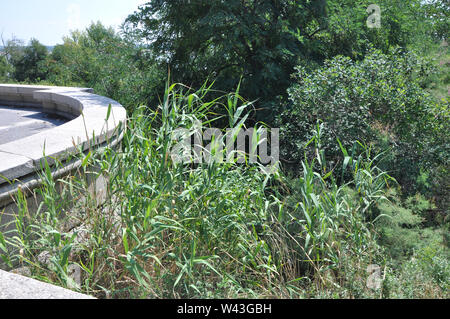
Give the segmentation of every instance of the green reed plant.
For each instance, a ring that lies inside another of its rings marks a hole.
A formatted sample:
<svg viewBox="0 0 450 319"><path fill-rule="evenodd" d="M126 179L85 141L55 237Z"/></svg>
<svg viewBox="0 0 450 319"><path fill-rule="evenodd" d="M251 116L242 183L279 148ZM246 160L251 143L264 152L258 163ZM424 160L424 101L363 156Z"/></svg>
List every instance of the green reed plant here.
<svg viewBox="0 0 450 319"><path fill-rule="evenodd" d="M246 125L249 104L235 91L211 101L206 99L212 86L206 85L195 91L181 84L168 85L159 106L154 108L141 107L130 115L121 150L107 148L100 151L93 149L79 155L81 174L54 181L48 165L43 168L42 206L37 214L28 214L25 205L20 209L23 220L15 227L24 239L8 239L3 235L0 248L12 243L22 254L1 253L5 258L20 260L23 265L31 268L32 276L103 298L265 298L289 298L333 295L346 297L365 296L380 296L365 287L367 265L385 262L375 241L368 213L382 199L388 176L377 169L376 162L366 148L349 155L343 147L343 167L329 170L321 141L323 126L317 125L313 138L306 145L311 148L301 165L302 176L292 179L283 174L282 168L270 174L259 165L250 163L246 154L232 154L226 161L180 162L174 160L172 152L179 140L178 129L185 128L189 137L225 119L233 135ZM99 205L89 191L88 183L81 177L87 174L108 176L106 203ZM227 142L224 134L216 135L209 150L212 155L225 155ZM262 138L257 127L251 148L255 150ZM81 270L81 282L77 282L70 273L74 266ZM343 172L352 177L347 184L337 184ZM226 109L227 119L214 113L220 106ZM48 252L50 263L42 262L42 252ZM22 225L30 225L28 237Z"/></svg>

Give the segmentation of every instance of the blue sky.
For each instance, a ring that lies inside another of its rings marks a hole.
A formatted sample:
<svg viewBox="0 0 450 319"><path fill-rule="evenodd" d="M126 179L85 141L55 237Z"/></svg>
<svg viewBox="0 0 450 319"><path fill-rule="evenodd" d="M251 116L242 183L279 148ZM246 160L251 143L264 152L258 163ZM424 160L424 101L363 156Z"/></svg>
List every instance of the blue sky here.
<svg viewBox="0 0 450 319"><path fill-rule="evenodd" d="M116 27L122 23L128 15L137 10L138 5L149 2L144 0L0 0L0 33L5 41L14 37L24 40L27 44L31 38L35 38L45 45L54 45L63 42L62 38L69 35L71 30L86 28L90 23L99 21L108 26L112 26Z"/></svg>

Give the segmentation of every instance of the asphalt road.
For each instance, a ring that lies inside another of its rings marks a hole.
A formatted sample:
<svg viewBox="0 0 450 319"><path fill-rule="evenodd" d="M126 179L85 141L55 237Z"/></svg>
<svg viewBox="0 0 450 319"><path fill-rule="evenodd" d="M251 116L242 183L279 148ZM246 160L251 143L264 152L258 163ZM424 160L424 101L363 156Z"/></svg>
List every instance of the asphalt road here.
<svg viewBox="0 0 450 319"><path fill-rule="evenodd" d="M47 114L38 111L38 110L30 108L13 108L0 106L0 145L5 144L14 140L19 139L36 134L40 132L62 124L67 121L63 119Z"/></svg>

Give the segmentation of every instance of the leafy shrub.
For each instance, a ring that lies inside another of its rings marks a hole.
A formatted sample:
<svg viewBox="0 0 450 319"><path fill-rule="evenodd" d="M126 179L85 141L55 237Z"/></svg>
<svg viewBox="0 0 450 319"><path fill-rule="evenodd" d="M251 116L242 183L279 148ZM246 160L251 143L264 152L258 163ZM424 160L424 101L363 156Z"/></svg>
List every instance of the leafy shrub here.
<svg viewBox="0 0 450 319"><path fill-rule="evenodd" d="M389 148L383 168L389 170L405 189L414 189L417 176L420 174L420 168L445 163L448 156L448 143L444 142L449 133L443 129L449 115L444 106L438 106L422 87L424 80L433 70L430 64L411 53L397 50L388 56L374 49L363 61L355 62L346 57L338 57L326 62L324 66L312 72L307 72L305 68L299 67L295 77L298 82L289 89L291 104L280 111L278 122L282 129L282 155L286 161L294 163L297 167L302 157L306 139L311 133L318 120L322 120L326 128L322 143L326 155L330 160L330 165L335 165L340 152L336 139L338 138L346 148L350 148L358 140L373 146L376 152Z"/></svg>
<svg viewBox="0 0 450 319"><path fill-rule="evenodd" d="M448 300L450 284L449 280L450 276L450 271L449 254L434 245L424 247L415 251L413 256L402 264L399 269L390 268L386 273L385 279L383 285L383 294L385 298L444 298Z"/></svg>

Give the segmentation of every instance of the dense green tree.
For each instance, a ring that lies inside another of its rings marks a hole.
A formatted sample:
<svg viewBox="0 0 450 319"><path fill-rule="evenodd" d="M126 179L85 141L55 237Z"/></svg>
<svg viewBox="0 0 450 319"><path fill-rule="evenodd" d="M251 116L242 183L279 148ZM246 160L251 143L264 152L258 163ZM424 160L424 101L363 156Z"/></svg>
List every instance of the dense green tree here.
<svg viewBox="0 0 450 319"><path fill-rule="evenodd" d="M286 90L291 82L290 75L294 73L294 67L300 63L311 70L322 64L325 60L338 55L344 55L356 59L362 59L372 45L386 53L393 46L407 46L413 33L417 33L417 22L425 19L420 0L380 0L381 28L369 28L366 23L371 13L366 10L374 2L369 0L356 1L344 0L313 1L267 0L217 0L203 1L199 0L183 1L154 0L144 5L127 19L128 25L139 31L142 38L147 40L151 48L169 66L174 80L198 86L207 78L216 80L216 88L229 91L242 79L242 94L252 100L258 100L257 106L272 109L279 96L286 96ZM262 112L260 118L267 120L267 112Z"/></svg>
<svg viewBox="0 0 450 319"><path fill-rule="evenodd" d="M48 49L37 40L36 39L32 39L29 44L23 50L23 55L19 56L13 57L12 63L14 66L14 78L18 81L27 81L34 82L45 79L47 75L47 72L45 64L46 59L48 55Z"/></svg>
<svg viewBox="0 0 450 319"><path fill-rule="evenodd" d="M48 60L48 64L50 71L49 81L58 85L72 85L92 87L99 94L105 95L117 100L125 106L131 109L142 104L151 104L157 99L158 89L162 89L166 78L155 65L154 58L150 56L131 39L120 35L111 28L107 28L98 22L90 25L86 30L72 32L71 36L64 38L64 43L55 47Z"/></svg>
<svg viewBox="0 0 450 319"><path fill-rule="evenodd" d="M101 74L106 65L110 63L114 53L119 52L120 46L120 37L117 36L112 28L108 28L99 23L94 23L84 31L73 31L70 36L64 38L64 44L55 46L51 55L49 64L52 69L52 81L65 83L69 82L81 83L85 85L92 86L101 81L102 77L108 74ZM113 57L117 58L119 54Z"/></svg>
<svg viewBox="0 0 450 319"><path fill-rule="evenodd" d="M4 56L3 52L0 52L0 82L4 82L7 81L8 78L11 71L11 67L8 62L5 55Z"/></svg>
<svg viewBox="0 0 450 319"><path fill-rule="evenodd" d="M431 34L435 37L440 40L447 39L448 41L450 29L450 1L446 0L429 0L424 3L424 11L428 22L431 26Z"/></svg>
<svg viewBox="0 0 450 319"><path fill-rule="evenodd" d="M141 32L141 36L151 43L151 47L162 60L168 64L173 79L195 86L200 85L207 78L216 80L216 89L228 90L236 86L242 76L242 94L251 99L259 99L263 104L273 100L274 96L284 93L290 82L290 75L293 71L299 57L320 61L320 56L316 56L308 51L318 30L326 27L325 10L325 1L274 1L270 0L250 1L231 0L225 1L218 0L204 1L197 0L189 1L176 1L154 0L141 7L139 11L129 17L127 21Z"/></svg>
<svg viewBox="0 0 450 319"><path fill-rule="evenodd" d="M344 55L356 59L363 59L370 48L374 47L381 50L386 54L391 47L399 46L405 47L413 42L412 39L423 30L417 26L423 24L426 20L420 0L380 0L375 2L371 0L354 1L352 0L327 0L328 16L328 28L320 34L320 40L321 51L326 58L329 59L337 55ZM374 14L379 14L379 27L369 27L368 22L370 22ZM381 10L377 12L368 7L374 3Z"/></svg>
<svg viewBox="0 0 450 319"><path fill-rule="evenodd" d="M3 48L3 56L6 61L6 65L8 65L9 78L13 79L14 73L14 66L19 63L19 61L23 58L24 52L24 42L21 40L16 38L12 38L5 43L2 38Z"/></svg>

